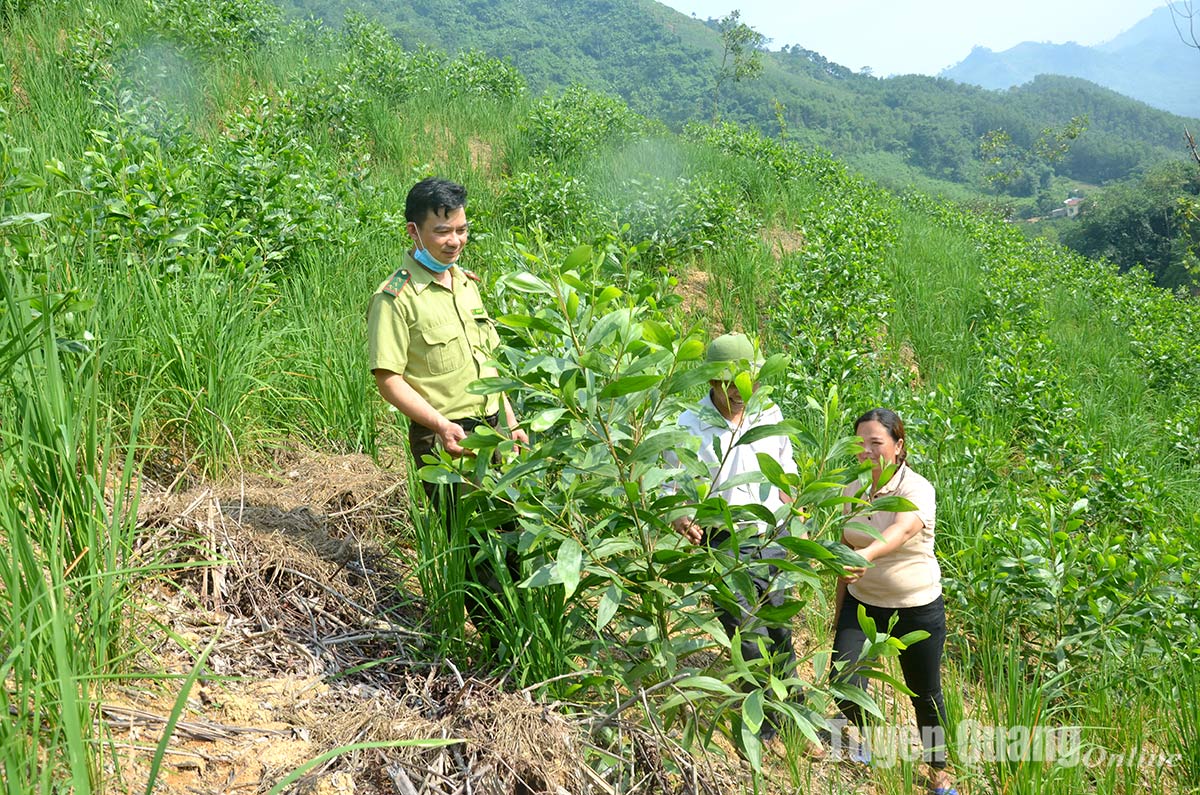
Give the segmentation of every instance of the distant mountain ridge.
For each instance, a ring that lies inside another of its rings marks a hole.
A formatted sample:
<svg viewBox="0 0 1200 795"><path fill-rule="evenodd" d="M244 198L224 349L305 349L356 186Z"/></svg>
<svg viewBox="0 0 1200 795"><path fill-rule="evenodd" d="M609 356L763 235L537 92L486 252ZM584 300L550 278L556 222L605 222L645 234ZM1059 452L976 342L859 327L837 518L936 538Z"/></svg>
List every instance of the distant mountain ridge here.
<svg viewBox="0 0 1200 795"><path fill-rule="evenodd" d="M1006 89L1029 82L1039 75L1048 74L1082 78L1160 109L1191 117L1200 116L1200 52L1181 41L1172 19L1172 11L1165 5L1131 28L1109 41L1095 46L1085 46L1072 42L1061 44L1025 42L1000 52L977 46L962 62L942 72L940 76L990 89Z"/></svg>

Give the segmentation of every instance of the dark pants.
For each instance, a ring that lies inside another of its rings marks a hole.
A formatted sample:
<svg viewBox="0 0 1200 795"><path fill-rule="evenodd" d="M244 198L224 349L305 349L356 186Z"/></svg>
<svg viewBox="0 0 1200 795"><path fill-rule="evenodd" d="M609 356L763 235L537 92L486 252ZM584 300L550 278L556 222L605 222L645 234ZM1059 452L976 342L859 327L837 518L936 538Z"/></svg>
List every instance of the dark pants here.
<svg viewBox="0 0 1200 795"><path fill-rule="evenodd" d="M946 768L944 719L945 711L941 681L941 660L946 634L944 602L941 596L927 605L905 608L887 608L864 605L867 615L874 620L879 628L886 628L893 614L898 614L898 619L890 634L897 637L916 630L925 630L930 637L912 644L898 655L905 683L915 695L911 698L920 730L925 760L935 769ZM834 678L866 689L867 678L851 670L867 638L858 623L859 601L847 591L838 619L834 644L834 663L847 662L846 672L838 673L835 667ZM859 727L864 725L863 710L852 701L839 700L839 707L847 720Z"/></svg>
<svg viewBox="0 0 1200 795"><path fill-rule="evenodd" d="M410 422L408 434L409 445L411 454L418 467L423 466L423 458L428 455L433 455L438 445L437 435L435 431L415 422ZM494 429L498 423L498 415L493 414L484 418L466 418L451 421L462 427L468 434L485 423ZM436 484L424 483L426 494L432 499L433 495L437 489Z"/></svg>
<svg viewBox="0 0 1200 795"><path fill-rule="evenodd" d="M501 592L502 586L491 559L490 551L483 548L479 538L493 532L501 534L516 528L506 525L498 528L467 528L466 539L467 578L468 584L464 594L464 601L467 612L485 644L489 646L496 620L496 605L486 592L496 594ZM454 487L424 482L424 486L431 512L444 517L449 542L454 543L452 535L457 523L455 514L460 510L458 490ZM422 457L433 454L438 445L437 432L411 421L408 435L411 455L419 467L423 465ZM468 433L485 424L495 428L499 419L496 414L483 418L469 418L453 420ZM520 561L513 547L509 546L505 553L505 562L511 582L520 581ZM484 586L485 593L473 585L477 584Z"/></svg>
<svg viewBox="0 0 1200 795"><path fill-rule="evenodd" d="M792 676L796 665L796 658L790 625L764 621L758 614L764 607L782 607L790 594L788 590L772 588L779 575L779 570L768 561L787 557L787 551L777 545L768 545L764 538L761 544L742 545L738 550L738 559L748 566L755 593L754 604L736 590L732 592L737 604L728 604L725 599L714 599L714 605L719 621L731 639L736 631L741 630L741 654L746 661L758 660L764 656L759 644L765 647L770 660L770 670L781 679ZM776 734L775 714L769 712L759 735L764 742ZM715 547L726 545L731 537L727 531L719 531L708 543ZM790 695L789 701L797 705L805 703L805 696L801 690Z"/></svg>
<svg viewBox="0 0 1200 795"><path fill-rule="evenodd" d="M742 635L741 648L743 659L749 661L761 658L760 641L766 641L765 645L773 662L773 670L781 677L791 676L796 660L790 627L785 624L775 624L761 620L757 612L765 607L782 607L789 593L782 589L770 590L780 571L768 561L787 557L786 550L776 545L767 545L764 539L764 544L744 545L738 549L738 558L748 566L755 591L756 600L753 604L742 594L735 591L736 606L717 599L715 606L718 617L727 634L731 635L740 628ZM713 547L725 545L731 537L727 531L721 531L709 542Z"/></svg>

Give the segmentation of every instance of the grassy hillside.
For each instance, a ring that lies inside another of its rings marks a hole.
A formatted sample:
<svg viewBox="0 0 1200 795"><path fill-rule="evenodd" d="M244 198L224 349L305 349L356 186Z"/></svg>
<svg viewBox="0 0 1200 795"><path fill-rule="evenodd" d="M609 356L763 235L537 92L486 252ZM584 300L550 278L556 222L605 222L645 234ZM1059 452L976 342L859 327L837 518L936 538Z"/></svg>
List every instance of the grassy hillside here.
<svg viewBox="0 0 1200 795"><path fill-rule="evenodd" d="M823 146L856 165L870 163L873 177L899 189L917 183L928 192L985 192L984 167L978 153L979 138L990 130L1004 129L1027 150L1047 127L1061 128L1077 115L1087 114L1091 125L1067 161L1048 168L1030 184L1008 186L1005 193L1027 198L1050 186L1050 174L1088 184L1124 177L1164 159L1182 159L1182 129L1198 122L1158 110L1080 79L1042 78L1008 92L993 92L945 79L911 76L880 79L856 73L792 42L772 42L782 51L764 52L762 77L739 83L728 81L719 94L719 110L724 119L753 125L772 135L783 131L802 143ZM327 2L323 0L290 0L288 6L297 15L312 15L338 25L347 9L369 8L406 46L432 45L452 52L476 49L511 61L524 73L535 91L578 83L622 96L634 110L678 126L688 121L711 120L714 109L713 91L723 49L715 27L648 0L574 0L570 2L460 3L442 0L405 4ZM1055 202L1065 197L1065 186L1055 185ZM437 22L453 18L453 26Z"/></svg>
<svg viewBox="0 0 1200 795"><path fill-rule="evenodd" d="M159 675L146 584L177 580L136 506L151 481L182 487L269 468L279 449L299 446L400 458L401 433L364 370L365 301L406 249L400 206L410 183L435 172L466 183L473 228L465 263L481 275L502 330L501 383L537 435L504 476L485 472L475 498L521 526L526 587L507 587L503 663L481 663L453 601L462 586L419 567L425 610L412 628L430 661L452 659L470 673L588 718L582 762L613 791L649 791L646 765L677 783L709 775L690 755L710 743L739 746L760 788L899 793L912 789L912 762L876 766L849 783L795 751L773 760L737 729L780 709L771 693L804 684L812 710L831 714L824 672L832 579L846 557L836 494L858 473L848 453L851 418L875 404L894 406L910 425L913 462L939 489L938 534L951 628L947 706L958 734L950 756L966 791L1082 793L1193 792L1200 786L1195 693L1200 617L1194 581L1197 529L1195 438L1200 429L1200 334L1194 300L1046 245L918 194L890 195L824 154L731 125L693 125L676 135L615 99L580 89L539 97L513 68L478 55L400 48L382 27L360 17L341 28L282 23L279 10L258 0L122 0L5 10L0 87L0 226L5 264L0 286L0 712L0 757L10 793L142 789L111 774L116 749L97 709L119 689ZM816 543L794 545L795 609L808 632L798 681L780 682L731 659L706 598L746 573L726 560L680 546L664 520L688 498L660 493L673 413L700 394L695 358L705 337L735 327L757 332L777 360L768 386L796 427L799 479L787 484ZM389 526L399 557L433 559L446 541L417 505ZM1022 730L1074 731L1074 760L1023 761ZM176 678L178 719L214 645L188 644L194 677ZM350 699L358 666L323 672ZM398 723L383 744L414 741ZM1003 727L1002 742L981 740L985 727ZM483 435L481 449L507 444Z"/></svg>

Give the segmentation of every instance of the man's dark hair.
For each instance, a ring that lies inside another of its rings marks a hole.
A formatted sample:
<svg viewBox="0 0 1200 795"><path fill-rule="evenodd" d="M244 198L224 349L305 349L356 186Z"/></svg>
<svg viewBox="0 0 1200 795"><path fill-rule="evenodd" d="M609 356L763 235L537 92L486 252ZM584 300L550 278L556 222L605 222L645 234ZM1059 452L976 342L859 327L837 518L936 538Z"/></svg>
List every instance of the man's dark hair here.
<svg viewBox="0 0 1200 795"><path fill-rule="evenodd" d="M415 184L408 193L405 205L405 221L421 224L430 212L444 217L454 210L465 207L467 192L465 187L452 181L436 177L429 177Z"/></svg>

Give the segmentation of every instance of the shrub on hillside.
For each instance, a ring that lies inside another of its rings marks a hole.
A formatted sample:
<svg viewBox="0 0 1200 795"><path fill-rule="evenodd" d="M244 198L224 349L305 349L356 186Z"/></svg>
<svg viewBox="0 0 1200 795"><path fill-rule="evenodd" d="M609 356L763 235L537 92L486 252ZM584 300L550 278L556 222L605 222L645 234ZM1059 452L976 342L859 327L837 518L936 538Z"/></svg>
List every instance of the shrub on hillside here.
<svg viewBox="0 0 1200 795"><path fill-rule="evenodd" d="M735 187L715 179L693 179L681 178L672 182L656 177L644 181L630 180L623 187L627 202L615 212L624 238L632 244L647 242L646 256L662 262L708 250L716 250L729 245L747 244L757 233L761 221L748 210L746 200Z"/></svg>
<svg viewBox="0 0 1200 795"><path fill-rule="evenodd" d="M151 19L156 28L167 35L180 46L205 59L216 61L239 60L249 53L273 43L281 27L282 15L280 8L269 0L147 0Z"/></svg>
<svg viewBox="0 0 1200 795"><path fill-rule="evenodd" d="M518 174L505 181L497 200L497 212L502 225L510 228L536 232L549 240L578 240L593 233L597 226L607 226L601 222L601 209L592 197L585 183L578 177L569 175L547 164L543 169Z"/></svg>
<svg viewBox="0 0 1200 795"><path fill-rule="evenodd" d="M631 111L621 99L592 91L580 85L573 85L557 97L547 97L538 102L521 128L533 156L561 162L595 151L602 145L617 146L633 137L661 129L661 126Z"/></svg>

